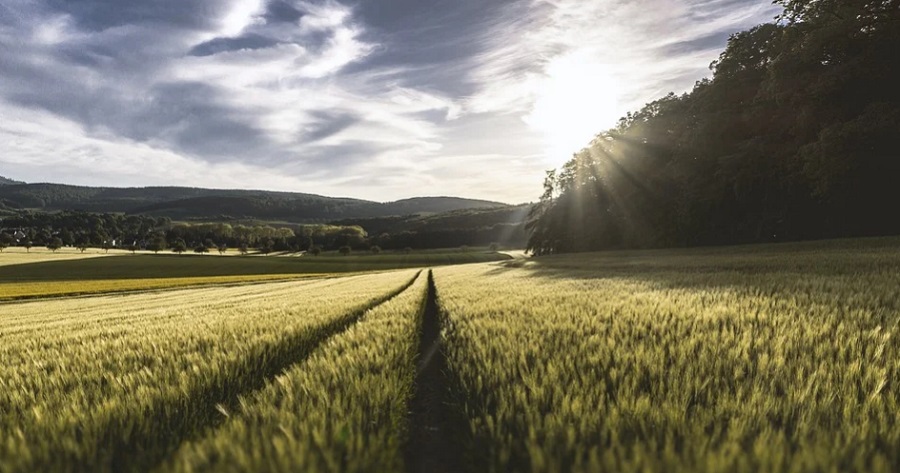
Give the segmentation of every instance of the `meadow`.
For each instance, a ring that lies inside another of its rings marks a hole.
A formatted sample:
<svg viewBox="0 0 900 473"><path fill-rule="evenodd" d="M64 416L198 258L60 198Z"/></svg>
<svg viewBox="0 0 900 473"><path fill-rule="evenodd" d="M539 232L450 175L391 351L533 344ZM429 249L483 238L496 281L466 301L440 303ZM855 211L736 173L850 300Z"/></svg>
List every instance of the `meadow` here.
<svg viewBox="0 0 900 473"><path fill-rule="evenodd" d="M352 273L322 270L303 279L168 289L151 292L5 302L0 308L0 471L507 471L728 472L900 471L900 341L900 238L879 238L741 247L590 253L405 269L359 268ZM39 274L31 266L143 261L143 256L123 256L19 265L25 274ZM199 256L158 260L260 261L284 268L303 258L218 258Z"/></svg>

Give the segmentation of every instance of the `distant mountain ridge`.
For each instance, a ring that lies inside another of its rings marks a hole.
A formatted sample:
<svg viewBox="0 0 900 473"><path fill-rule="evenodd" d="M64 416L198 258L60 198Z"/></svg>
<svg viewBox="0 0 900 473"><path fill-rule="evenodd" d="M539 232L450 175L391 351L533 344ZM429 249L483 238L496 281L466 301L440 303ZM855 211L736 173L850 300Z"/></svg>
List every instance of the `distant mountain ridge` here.
<svg viewBox="0 0 900 473"><path fill-rule="evenodd" d="M24 182L14 180L7 178L3 176L0 176L0 186L9 185L24 184Z"/></svg>
<svg viewBox="0 0 900 473"><path fill-rule="evenodd" d="M212 189L181 187L147 187L137 188L91 187L44 183L26 184L0 177L0 204L12 209L30 209L46 211L71 210L165 216L174 219L219 219L223 217L294 222L326 221L351 218L368 218L400 215L427 214L466 209L501 207L508 205L490 201L450 197L421 197L382 203L358 199L329 197L314 194L258 190Z"/></svg>

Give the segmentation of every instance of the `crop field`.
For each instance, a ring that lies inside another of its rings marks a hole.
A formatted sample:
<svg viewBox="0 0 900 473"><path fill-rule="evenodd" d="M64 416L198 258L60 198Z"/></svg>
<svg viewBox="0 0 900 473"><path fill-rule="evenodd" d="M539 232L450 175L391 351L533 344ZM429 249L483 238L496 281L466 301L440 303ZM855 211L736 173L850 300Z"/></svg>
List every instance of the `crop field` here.
<svg viewBox="0 0 900 473"><path fill-rule="evenodd" d="M422 269L406 269L257 283L0 303L0 472L65 471L494 471L737 472L900 471L900 341L900 240L889 238L672 251L611 252L529 258Z"/></svg>
<svg viewBox="0 0 900 473"><path fill-rule="evenodd" d="M235 396L254 389L335 332L341 330L361 312L405 286L416 273L404 272L306 282L296 282L228 288L172 291L162 295L113 296L3 305L0 380L0 431L5 438L0 443L0 471L61 471L69 468L126 470L149 464L191 434L221 417L215 406L232 402Z"/></svg>
<svg viewBox="0 0 900 473"><path fill-rule="evenodd" d="M0 301L9 300L116 292L124 292L217 284L233 284L350 273L355 273L467 263L493 261L508 259L509 255L484 251L463 252L452 250L373 255L280 257L274 256L243 256L148 254L112 253L52 253L47 250L32 249L30 254L19 248L13 248L20 252L10 252L8 248L0 257Z"/></svg>
<svg viewBox="0 0 900 473"><path fill-rule="evenodd" d="M30 250L20 247L7 247L0 254L0 267L5 266L41 262L76 260L90 258L114 256L127 254L126 252L113 250L107 253L94 249L87 251L83 253L73 248L66 248L53 252L45 248L31 248Z"/></svg>
<svg viewBox="0 0 900 473"><path fill-rule="evenodd" d="M445 345L450 386L460 411L458 424L459 450L475 471L900 471L900 339L900 240L882 240L739 248L702 252L638 252L550 257L501 265L436 269L438 300L445 313Z"/></svg>

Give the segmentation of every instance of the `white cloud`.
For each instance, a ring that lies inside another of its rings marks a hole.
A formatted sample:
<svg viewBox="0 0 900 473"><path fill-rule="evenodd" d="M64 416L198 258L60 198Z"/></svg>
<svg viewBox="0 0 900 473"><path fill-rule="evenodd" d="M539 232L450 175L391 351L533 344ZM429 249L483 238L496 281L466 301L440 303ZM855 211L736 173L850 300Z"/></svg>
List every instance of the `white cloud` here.
<svg viewBox="0 0 900 473"><path fill-rule="evenodd" d="M768 0L596 0L530 0L512 3L501 17L479 18L486 26L478 34L444 38L433 45L446 61L407 60L417 52L404 44L379 44L391 35L375 35L353 7L333 1L287 1L303 15L292 21L266 21L264 0L184 0L185 17L157 11L170 22L141 22L128 15L126 0L103 27L88 28L75 5L64 13L35 0L11 0L0 7L0 48L11 53L0 58L0 173L29 181L50 180L83 184L146 185L177 184L216 187L265 188L361 197L382 200L419 195L459 195L516 202L539 196L544 169L559 164L597 132L614 124L618 117L671 90L682 91L703 75L723 44L714 36L768 19L774 14ZM432 41L433 25L409 24L407 40ZM461 75L474 94L457 92L447 78ZM397 62L370 61L380 54L396 54ZM456 57L447 44L475 54Z"/></svg>
<svg viewBox="0 0 900 473"><path fill-rule="evenodd" d="M467 103L466 110L482 113L517 113L536 132L542 135L549 162L559 164L601 130L614 126L618 118L669 91L684 92L697 80L709 74L707 67L724 45L719 35L740 30L771 18L776 10L769 1L699 0L655 0L633 1L533 0L527 15L516 9L486 35L489 48L478 59L481 65L472 72L470 79L482 87ZM678 44L691 43L685 50L679 50Z"/></svg>
<svg viewBox="0 0 900 473"><path fill-rule="evenodd" d="M221 28L218 30L217 35L226 37L235 36L244 31L244 29L253 24L259 22L258 17L262 12L266 3L262 0L235 0L230 7L227 14L220 20Z"/></svg>

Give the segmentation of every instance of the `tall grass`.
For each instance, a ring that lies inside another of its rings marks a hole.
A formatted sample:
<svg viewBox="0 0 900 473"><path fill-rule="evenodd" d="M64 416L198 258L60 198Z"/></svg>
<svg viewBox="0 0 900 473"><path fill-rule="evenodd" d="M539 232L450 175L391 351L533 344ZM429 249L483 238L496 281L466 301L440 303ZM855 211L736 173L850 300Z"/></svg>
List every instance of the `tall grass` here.
<svg viewBox="0 0 900 473"><path fill-rule="evenodd" d="M144 470L177 446L181 440L220 418L214 406L263 385L266 379L310 351L327 336L347 325L358 313L408 282L414 271L305 282L275 283L256 286L172 291L167 293L9 304L3 305L0 323L0 472L85 470L96 471Z"/></svg>
<svg viewBox="0 0 900 473"><path fill-rule="evenodd" d="M813 252L774 248L770 254L639 253L623 256L612 253L539 259L502 266L489 265L436 269L439 298L450 324L445 333L451 377L461 404L465 406L464 446L472 471L615 471L619 472L762 471L900 471L900 341L897 333L900 322L900 253L891 244L873 248L834 248Z"/></svg>
<svg viewBox="0 0 900 473"><path fill-rule="evenodd" d="M323 345L309 359L291 368L262 390L241 400L239 409L222 413L230 418L221 428L194 442L184 445L162 470L171 471L306 471L358 472L403 470L402 444L406 433L407 403L412 394L418 331L428 278L423 273L411 288L390 301L366 312L360 322Z"/></svg>

